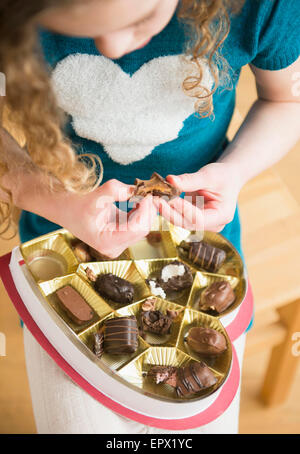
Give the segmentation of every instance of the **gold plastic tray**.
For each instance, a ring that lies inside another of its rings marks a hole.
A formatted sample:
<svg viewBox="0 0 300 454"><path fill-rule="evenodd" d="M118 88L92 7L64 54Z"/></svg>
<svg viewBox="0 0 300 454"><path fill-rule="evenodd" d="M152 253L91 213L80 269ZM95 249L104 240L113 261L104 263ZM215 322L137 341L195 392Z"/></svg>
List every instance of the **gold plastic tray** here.
<svg viewBox="0 0 300 454"><path fill-rule="evenodd" d="M226 254L226 261L216 275L199 269L185 260L178 252L178 246L191 232L170 225L170 229L161 231L161 242L150 244L146 238L121 254L123 259L99 262L79 263L72 249L76 238L69 232L64 229L43 236L22 245L21 252L47 303L63 320L69 335L74 336L74 342L82 346L82 352L87 351L97 365L105 370L110 369L116 376L138 391L159 399L181 402L187 400L201 399L217 390L225 380L230 370L232 355L231 343L219 318L237 308L245 296L246 285L242 259L229 241L219 234L208 232L204 232L204 240L225 250ZM173 323L169 334L163 336L147 333L143 338L139 336L139 344L136 352L128 355L114 355L103 354L100 360L93 353L94 333L97 332L107 318L134 315L139 319L142 303L152 294L146 280L157 276L162 267L176 259L189 265L193 276L193 283L191 288L175 294L167 295L165 299L156 297L155 309L164 312L168 309L179 310L179 314ZM170 365L178 367L189 363L191 361L204 361L216 376L217 381L215 385L189 397L177 397L174 389L168 385L156 384L145 375L152 365ZM136 290L132 304L124 306L102 297L95 291L93 283L88 278L86 271L87 266L97 275L101 273L112 273L131 282ZM228 349L219 356L211 357L200 355L192 351L185 340L189 329L194 326L208 327L219 331L225 336ZM221 314L199 311L195 302L202 291L211 283L221 279L226 279L234 290L236 298L233 304ZM95 316L90 322L80 326L70 320L59 304L55 292L64 285L70 285L78 291L95 312ZM48 276L47 258L52 255L62 266L57 268L55 276ZM42 273L36 273L36 268L32 269L32 261L40 257Z"/></svg>

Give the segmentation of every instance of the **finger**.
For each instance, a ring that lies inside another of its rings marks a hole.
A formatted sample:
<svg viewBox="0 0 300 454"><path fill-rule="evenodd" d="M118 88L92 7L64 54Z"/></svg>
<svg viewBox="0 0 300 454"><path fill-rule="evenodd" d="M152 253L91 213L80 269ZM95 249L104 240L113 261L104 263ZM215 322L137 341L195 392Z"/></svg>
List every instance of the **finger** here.
<svg viewBox="0 0 300 454"><path fill-rule="evenodd" d="M227 212L219 207L216 207L212 209L205 209L204 212L204 229L207 230L214 231L218 231L215 229L221 226L225 227L224 226L233 220L227 214Z"/></svg>
<svg viewBox="0 0 300 454"><path fill-rule="evenodd" d="M117 227L111 223L107 225L105 229L99 234L99 249L104 254L110 257L117 257L128 247L146 236L150 232L153 221L156 215L156 209L153 204L150 196L142 200L139 207L132 215L128 217L128 222L127 222Z"/></svg>
<svg viewBox="0 0 300 454"><path fill-rule="evenodd" d="M168 203L162 199L160 201L160 213L170 222L185 229L201 231L203 230L203 215L201 210L189 202L181 198L177 198L172 200Z"/></svg>
<svg viewBox="0 0 300 454"><path fill-rule="evenodd" d="M198 190L201 186L204 187L204 183L201 178L200 171L197 172L188 174L177 175L169 175L165 178L169 183L173 185L179 189L183 192L193 192Z"/></svg>
<svg viewBox="0 0 300 454"><path fill-rule="evenodd" d="M163 199L162 199L157 198L160 200L155 200L154 204L155 204L160 214L172 224L178 226L182 228L188 228L184 219L180 214Z"/></svg>

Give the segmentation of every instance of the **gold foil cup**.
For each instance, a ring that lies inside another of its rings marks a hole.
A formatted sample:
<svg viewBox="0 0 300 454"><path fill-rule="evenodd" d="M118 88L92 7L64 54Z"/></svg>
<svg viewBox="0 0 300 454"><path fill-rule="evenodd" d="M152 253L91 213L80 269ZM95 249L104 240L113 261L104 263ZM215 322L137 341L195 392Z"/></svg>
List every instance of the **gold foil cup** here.
<svg viewBox="0 0 300 454"><path fill-rule="evenodd" d="M162 299L155 296L155 310L159 310L165 315L167 310L171 310L178 311L178 316L174 319L170 329L170 334L162 334L162 335L146 331L144 339L147 344L154 345L175 346L177 341L179 329L180 327L183 314L182 306L173 303ZM116 311L122 316L133 315L137 318L139 326L141 326L141 322L140 317L142 310L142 306L147 298L139 302L132 304Z"/></svg>
<svg viewBox="0 0 300 454"><path fill-rule="evenodd" d="M238 278L234 276L217 274L201 272L197 272L195 276L193 284L189 298L187 304L187 306L195 310L200 311L218 318L223 316L231 312L239 306L243 300L245 295L246 289L246 282L244 278ZM214 310L202 310L199 306L198 302L202 292L210 285L215 282L222 281L228 281L234 291L235 295L235 300L227 309L220 313Z"/></svg>
<svg viewBox="0 0 300 454"><path fill-rule="evenodd" d="M24 260L33 276L36 281L43 281L67 274L75 271L78 264L78 262L73 252L61 234L53 234L46 237L44 235L43 239L35 239L26 243L20 247Z"/></svg>
<svg viewBox="0 0 300 454"><path fill-rule="evenodd" d="M138 270L142 277L146 280L150 280L159 277L161 271L163 267L173 262L178 259L169 258L167 259L138 260L135 261L135 264ZM167 292L165 299L173 302L179 305L184 306L186 305L191 289L192 288L187 288L180 291L175 291ZM195 273L194 269L190 267L192 274L196 274ZM150 286L149 287L149 291L151 291ZM183 262L179 259L179 262Z"/></svg>
<svg viewBox="0 0 300 454"><path fill-rule="evenodd" d="M228 375L230 369L232 358L232 349L231 342L221 322L217 318L186 308L179 331L177 347L196 360L203 361L215 372L222 375L222 383ZM190 329L194 327L201 327L215 330L224 335L227 344L227 348L224 352L214 356L201 354L194 351L189 345L186 340Z"/></svg>
<svg viewBox="0 0 300 454"><path fill-rule="evenodd" d="M85 330L89 326L94 324L106 315L112 312L112 310L98 294L81 278L77 274L73 273L65 276L53 279L49 281L41 282L38 284L41 291L46 300L49 304L60 316L69 327L77 334ZM92 320L81 325L76 324L66 313L60 304L55 291L67 285L69 285L75 289L85 300L94 311L95 314Z"/></svg>
<svg viewBox="0 0 300 454"><path fill-rule="evenodd" d="M111 273L132 283L134 287L134 295L133 302L136 302L150 295L149 289L141 275L139 273L133 261L107 261L103 262L96 262L84 263L80 264L76 272L85 279L93 288L93 283L88 278L85 271L87 267L91 269L97 277L100 273L101 274ZM125 305L113 301L103 296L102 298L115 310Z"/></svg>
<svg viewBox="0 0 300 454"><path fill-rule="evenodd" d="M169 231L159 231L153 231L153 233L160 234L162 240L154 244L150 244L147 238L146 238L131 246L128 249L131 259L138 260L147 259L176 258L178 254L176 248Z"/></svg>
<svg viewBox="0 0 300 454"><path fill-rule="evenodd" d="M239 277L243 277L244 273L244 267L242 259L240 255L233 245L222 235L218 233L206 231L203 234L203 241L204 241L212 245L225 251L226 255L225 261L218 271L218 274L229 275ZM182 241L187 241L191 233L187 230L171 225L170 228L171 235L176 246L178 247ZM178 255L185 261L196 269L203 271L208 271L201 268L196 264L189 261L186 253L182 254L178 250Z"/></svg>
<svg viewBox="0 0 300 454"><path fill-rule="evenodd" d="M139 343L138 348L135 352L130 354L114 355L110 355L104 352L100 359L101 362L113 370L117 370L125 365L143 352L148 348L148 344L139 336ZM100 329L103 324L105 320L116 317L122 315L115 313L110 313L100 321L79 334L79 339L94 353L94 334Z"/></svg>
<svg viewBox="0 0 300 454"><path fill-rule="evenodd" d="M152 366L167 366L182 367L187 365L194 360L193 358L178 349L174 347L151 347L132 361L119 370L119 374L126 380L141 389L149 395L155 397L165 400L169 400L178 402L187 401L187 400L192 401L201 399L216 391L224 380L224 375L213 369L212 371L218 380L215 385L209 388L203 390L189 397L178 397L174 388L167 384L155 384L152 378L147 376L148 373Z"/></svg>

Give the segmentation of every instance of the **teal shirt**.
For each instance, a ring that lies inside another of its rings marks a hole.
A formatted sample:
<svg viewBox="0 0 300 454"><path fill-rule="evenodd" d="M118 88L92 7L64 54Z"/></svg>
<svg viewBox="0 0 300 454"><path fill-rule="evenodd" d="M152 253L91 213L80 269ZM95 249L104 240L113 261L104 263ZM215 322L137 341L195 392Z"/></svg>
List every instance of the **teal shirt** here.
<svg viewBox="0 0 300 454"><path fill-rule="evenodd" d="M236 89L242 67L249 63L266 70L278 70L290 65L298 58L300 51L300 0L246 0L241 12L232 18L230 32L222 47L222 53L230 65L231 89L219 87L214 96L214 118L199 119L191 109L191 101L179 93L181 81L178 77L178 56L184 52L184 35L182 26L175 15L163 31L154 37L147 46L113 61L100 55L92 39L73 38L46 31L40 33L42 49L59 92L59 103L69 115L67 133L79 152L95 153L100 156L104 167L104 181L115 178L131 185L136 177L147 180L154 170L165 175L195 172L208 163L215 161L227 145L226 134L234 110ZM20 237L23 242L61 227L32 213L23 211L20 220ZM237 210L233 221L224 228L223 233L241 253L241 230Z"/></svg>

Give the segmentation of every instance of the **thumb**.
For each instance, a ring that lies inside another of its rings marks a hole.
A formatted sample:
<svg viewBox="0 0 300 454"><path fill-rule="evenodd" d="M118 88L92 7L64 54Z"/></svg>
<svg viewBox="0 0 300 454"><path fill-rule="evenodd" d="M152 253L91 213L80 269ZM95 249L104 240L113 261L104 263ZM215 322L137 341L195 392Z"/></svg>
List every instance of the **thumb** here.
<svg viewBox="0 0 300 454"><path fill-rule="evenodd" d="M193 173L188 174L188 173L180 175L168 175L166 178L167 181L183 192L193 192L203 188L205 186L206 182L205 183L205 178L202 177L201 170L200 171Z"/></svg>

